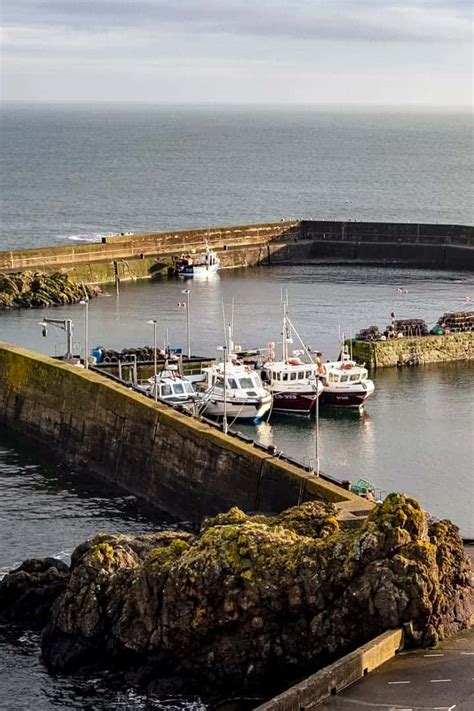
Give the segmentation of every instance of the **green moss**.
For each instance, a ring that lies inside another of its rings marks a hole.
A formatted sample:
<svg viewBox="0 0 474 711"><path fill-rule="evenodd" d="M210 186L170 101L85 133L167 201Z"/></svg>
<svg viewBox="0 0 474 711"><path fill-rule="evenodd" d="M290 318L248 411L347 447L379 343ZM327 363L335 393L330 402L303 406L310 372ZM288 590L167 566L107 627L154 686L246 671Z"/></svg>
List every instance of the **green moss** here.
<svg viewBox="0 0 474 711"><path fill-rule="evenodd" d="M377 504L370 513L364 525L364 529L378 528L384 530L399 528L406 529L412 538L420 538L426 533L427 527L426 517L418 502L404 494L394 493L390 493L386 498L382 504Z"/></svg>
<svg viewBox="0 0 474 711"><path fill-rule="evenodd" d="M219 526L237 524L242 523L248 520L248 516L237 507L232 507L228 512L220 513L217 516L205 518L201 527L202 533L212 527Z"/></svg>
<svg viewBox="0 0 474 711"><path fill-rule="evenodd" d="M311 501L289 509L282 513L276 520L277 525L280 525L303 536L308 536L314 538L325 538L338 532L340 527L336 517L336 509L334 505L328 502Z"/></svg>
<svg viewBox="0 0 474 711"><path fill-rule="evenodd" d="M175 539L170 542L169 545L157 547L152 550L145 559L144 566L148 572L152 574L161 573L169 570L174 563L189 549L189 544L185 541L181 539Z"/></svg>
<svg viewBox="0 0 474 711"><path fill-rule="evenodd" d="M106 543L100 543L91 547L87 553L87 557L91 560L97 562L99 566L108 568L113 567L116 561L115 560L114 548L110 544Z"/></svg>

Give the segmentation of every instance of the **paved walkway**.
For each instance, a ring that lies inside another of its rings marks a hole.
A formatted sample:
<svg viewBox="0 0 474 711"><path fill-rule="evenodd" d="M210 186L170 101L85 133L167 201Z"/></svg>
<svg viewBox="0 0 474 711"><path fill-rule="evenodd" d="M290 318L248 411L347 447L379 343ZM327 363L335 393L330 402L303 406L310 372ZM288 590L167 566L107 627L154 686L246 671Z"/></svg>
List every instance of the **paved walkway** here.
<svg viewBox="0 0 474 711"><path fill-rule="evenodd" d="M366 709L380 709L384 711L474 711L474 628L446 640L433 649L402 652L384 665L336 696L319 705L317 709L329 709L333 711L354 711Z"/></svg>

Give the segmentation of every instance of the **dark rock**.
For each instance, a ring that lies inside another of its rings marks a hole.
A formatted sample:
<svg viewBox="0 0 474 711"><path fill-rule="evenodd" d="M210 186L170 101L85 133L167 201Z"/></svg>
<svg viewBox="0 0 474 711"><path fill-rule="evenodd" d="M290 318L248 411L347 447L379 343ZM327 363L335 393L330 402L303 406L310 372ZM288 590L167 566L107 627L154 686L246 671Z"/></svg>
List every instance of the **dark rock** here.
<svg viewBox="0 0 474 711"><path fill-rule="evenodd" d="M54 558L47 558L43 559L28 559L18 568L8 573L0 582L0 618L3 622L12 623L26 627L42 628L46 625L52 605L57 598L66 588L69 578L69 567L61 561Z"/></svg>
<svg viewBox="0 0 474 711"><path fill-rule="evenodd" d="M74 303L78 302L86 296L90 299L100 293L99 287L84 286L70 280L68 274L57 272L50 275L42 273L26 271L12 274L0 274L0 309L15 308L40 308L55 305Z"/></svg>

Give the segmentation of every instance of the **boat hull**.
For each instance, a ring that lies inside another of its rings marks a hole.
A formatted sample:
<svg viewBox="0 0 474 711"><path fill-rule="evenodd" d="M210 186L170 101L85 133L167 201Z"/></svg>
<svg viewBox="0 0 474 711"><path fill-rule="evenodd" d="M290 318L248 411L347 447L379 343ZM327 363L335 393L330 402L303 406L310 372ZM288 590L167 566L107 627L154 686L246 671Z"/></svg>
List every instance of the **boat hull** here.
<svg viewBox="0 0 474 711"><path fill-rule="evenodd" d="M345 390L325 389L322 394L320 400L321 407L331 407L344 408L359 409L364 406L365 402L372 393L364 390L357 390L351 391Z"/></svg>
<svg viewBox="0 0 474 711"><path fill-rule="evenodd" d="M296 393L280 392L273 392L273 411L279 413L297 414L308 415L312 412L315 406L318 395L317 393L313 391Z"/></svg>
<svg viewBox="0 0 474 711"><path fill-rule="evenodd" d="M226 405L226 416L228 420L234 419L241 420L253 420L262 418L270 410L271 404L271 397L256 401L228 401ZM224 404L222 400L218 399L210 399L206 404L201 414L205 416L216 418L222 418L224 415Z"/></svg>
<svg viewBox="0 0 474 711"><path fill-rule="evenodd" d="M208 265L185 267L186 268L176 270L176 275L186 277L205 276L217 273L219 267L218 263L213 265Z"/></svg>

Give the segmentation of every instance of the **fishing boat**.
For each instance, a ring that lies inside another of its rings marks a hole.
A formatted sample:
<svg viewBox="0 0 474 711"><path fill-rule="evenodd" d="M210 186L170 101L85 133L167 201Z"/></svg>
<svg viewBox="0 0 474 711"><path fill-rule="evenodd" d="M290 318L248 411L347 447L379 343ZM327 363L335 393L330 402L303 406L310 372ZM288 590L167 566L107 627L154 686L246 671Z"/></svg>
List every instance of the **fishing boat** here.
<svg viewBox="0 0 474 711"><path fill-rule="evenodd" d="M375 388L373 381L368 378L368 370L362 365L358 365L351 357L345 345L338 361L322 363L321 372L324 389L320 401L322 406L344 408L361 409L369 397L374 394Z"/></svg>
<svg viewBox="0 0 474 711"><path fill-rule="evenodd" d="M199 405L200 413L211 417L221 418L225 415L228 420L258 420L264 417L269 411L272 405L272 395L264 388L258 371L230 360L226 363L220 362L208 368L202 369L206 376L206 390L202 393Z"/></svg>
<svg viewBox="0 0 474 711"><path fill-rule="evenodd" d="M212 417L227 420L260 420L269 412L272 406L272 395L263 386L259 371L243 363L236 351L232 336L232 330L230 326L222 361L201 370L204 376L204 390L201 395L199 406L200 413Z"/></svg>
<svg viewBox="0 0 474 711"><path fill-rule="evenodd" d="M161 402L174 406L181 404L191 404L195 402L198 396L193 386L192 382L180 375L177 365L167 364L164 369L144 382L143 381L137 386L148 394Z"/></svg>
<svg viewBox="0 0 474 711"><path fill-rule="evenodd" d="M286 301L283 305L283 322L282 359L277 361L275 357L274 342L268 343L268 358L262 368L262 380L269 391L273 396L273 410L280 413L310 415L315 408L316 402L325 389L319 379L318 364L314 362L311 355L299 336L288 316ZM288 351L288 344L293 342L292 333L296 335L302 346L302 350L292 351L291 356Z"/></svg>
<svg viewBox="0 0 474 711"><path fill-rule="evenodd" d="M218 271L220 264L220 260L215 251L206 246L205 251L197 256L183 256L175 260L174 271L175 276L189 277L213 275Z"/></svg>

